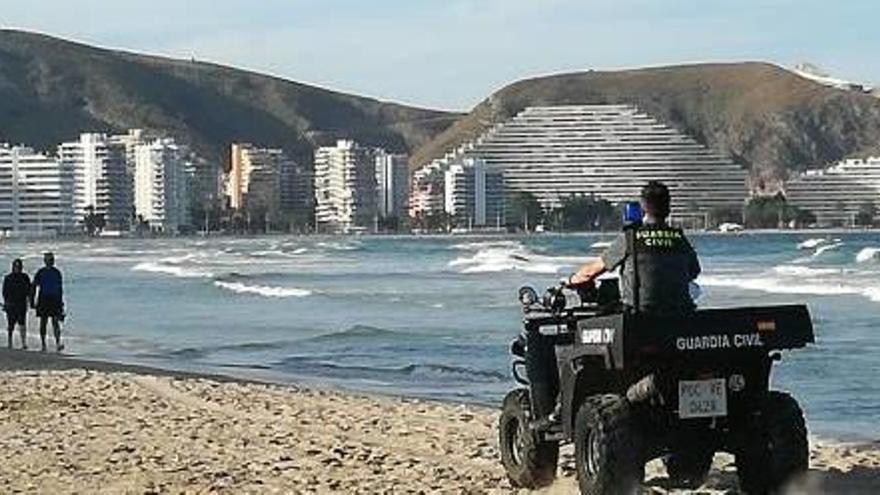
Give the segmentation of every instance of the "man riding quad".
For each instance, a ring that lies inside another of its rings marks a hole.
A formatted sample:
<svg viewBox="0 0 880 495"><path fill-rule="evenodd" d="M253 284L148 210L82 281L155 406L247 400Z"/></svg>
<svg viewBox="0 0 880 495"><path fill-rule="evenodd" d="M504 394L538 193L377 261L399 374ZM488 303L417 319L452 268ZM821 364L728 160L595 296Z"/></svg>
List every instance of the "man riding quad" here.
<svg viewBox="0 0 880 495"><path fill-rule="evenodd" d="M575 287L593 283L595 279L606 272L622 267L620 281L622 300L625 307L651 313L666 314L683 314L694 310L695 306L690 294L689 284L699 276L701 269L697 255L681 229L668 226L666 221L670 211L670 194L667 186L658 181L651 181L641 190L641 207L644 212L644 217L619 234L609 248L596 260L583 266L568 279L568 286Z"/></svg>
<svg viewBox="0 0 880 495"><path fill-rule="evenodd" d="M708 474L715 451L734 453L742 489L749 493L775 492L808 468L808 443L802 411L791 395L770 390L770 370L784 350L803 347L814 341L809 311L802 305L697 310L689 287L701 272L698 257L681 229L667 225L671 199L667 186L652 180L642 189L640 207L627 207L627 226L600 258L583 266L560 287L549 288L542 299L528 286L519 291L524 314L522 334L512 344L514 378L523 386L506 395L498 427L502 462L513 485L533 489L550 484L556 473L560 442L574 442L578 484L583 494L633 493L643 481L645 462L662 457L673 486L698 487ZM620 268L619 281L599 278L603 273ZM566 298L565 291L576 291L580 298Z"/></svg>

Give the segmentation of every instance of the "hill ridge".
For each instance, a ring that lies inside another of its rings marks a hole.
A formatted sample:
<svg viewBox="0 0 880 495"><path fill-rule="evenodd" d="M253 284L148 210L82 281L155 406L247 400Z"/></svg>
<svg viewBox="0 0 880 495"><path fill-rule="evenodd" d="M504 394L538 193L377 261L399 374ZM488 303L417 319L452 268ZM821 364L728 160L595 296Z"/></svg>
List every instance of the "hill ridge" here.
<svg viewBox="0 0 880 495"><path fill-rule="evenodd" d="M74 138L79 131L117 131L136 127L167 132L212 157L222 158L227 142L239 140L283 147L297 154L307 154L313 145L329 143L340 137L350 137L370 145L382 146L394 151L410 151L450 125L461 114L420 108L354 95L209 61L195 61L100 47L43 34L11 29L0 29L0 140L31 144L45 150L61 141Z"/></svg>
<svg viewBox="0 0 880 495"><path fill-rule="evenodd" d="M528 106L575 104L631 104L750 169L756 190L775 190L788 175L809 168L824 165L849 156L880 152L880 100L871 96L826 87L798 76L783 68L764 62L724 62L642 68L619 71L588 71L527 78L501 88L475 107L469 115L461 119L417 150L412 160L415 166L422 165L452 149L477 137L492 125L506 120Z"/></svg>

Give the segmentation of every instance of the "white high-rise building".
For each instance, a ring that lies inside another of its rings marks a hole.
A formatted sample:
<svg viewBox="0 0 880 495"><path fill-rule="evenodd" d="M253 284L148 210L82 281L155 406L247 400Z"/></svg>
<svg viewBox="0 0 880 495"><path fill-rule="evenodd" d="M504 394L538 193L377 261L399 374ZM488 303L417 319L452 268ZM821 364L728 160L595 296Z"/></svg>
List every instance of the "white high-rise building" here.
<svg viewBox="0 0 880 495"><path fill-rule="evenodd" d="M398 217L405 215L409 194L409 182L408 159L407 155L388 153L380 148L376 153L376 163L377 201L378 215L383 218Z"/></svg>
<svg viewBox="0 0 880 495"><path fill-rule="evenodd" d="M186 162L183 157L181 148L171 139L166 138L147 143L137 145L134 150L135 172L135 211L139 218L149 224L151 230L173 233L190 223Z"/></svg>
<svg viewBox="0 0 880 495"><path fill-rule="evenodd" d="M75 176L74 202L77 219L81 222L86 214L92 213L103 216L108 229L124 231L129 229L132 207L132 179L128 165L126 144L115 141L109 135L92 133L81 135L78 141L63 143L59 146L59 157L63 168L72 168Z"/></svg>
<svg viewBox="0 0 880 495"><path fill-rule="evenodd" d="M319 227L325 230L348 232L367 229L375 225L377 214L376 176L374 151L347 140L339 140L335 146L318 148L315 152L315 177L316 221Z"/></svg>
<svg viewBox="0 0 880 495"><path fill-rule="evenodd" d="M63 166L58 159L34 152L31 148L0 144L0 230L15 233L65 233L73 230L75 226L73 206L74 180L72 168Z"/></svg>
<svg viewBox="0 0 880 495"><path fill-rule="evenodd" d="M854 225L862 207L873 205L874 209L880 211L880 156L864 159L852 159L843 161L823 170L808 171L796 177L785 184L784 191L788 204L808 211L814 214L819 225L826 226L837 226Z"/></svg>
<svg viewBox="0 0 880 495"><path fill-rule="evenodd" d="M444 184L445 210L459 227L479 227L499 224L503 213L503 177L501 173L489 170L484 160L471 158L466 158L459 164L452 164L446 172Z"/></svg>

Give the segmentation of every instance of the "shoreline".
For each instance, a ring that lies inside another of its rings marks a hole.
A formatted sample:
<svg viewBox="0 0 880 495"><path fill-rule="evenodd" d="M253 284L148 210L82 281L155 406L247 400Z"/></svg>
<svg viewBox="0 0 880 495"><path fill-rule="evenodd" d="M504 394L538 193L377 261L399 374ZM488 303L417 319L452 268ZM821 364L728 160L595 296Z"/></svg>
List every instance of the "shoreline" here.
<svg viewBox="0 0 880 495"><path fill-rule="evenodd" d="M489 408L248 382L134 366L43 356L30 360L18 355L10 361L8 351L0 353L0 468L0 484L11 492L48 493L167 493L449 493L526 494L511 487L499 462L496 429L497 411ZM797 493L870 494L880 485L880 442L862 445L838 445L812 441L811 469ZM716 495L738 493L733 457L718 453L711 474L699 493ZM562 449L558 479L551 487L534 493L552 494L575 493L573 454L569 445ZM660 461L648 464L645 494L677 494L690 492L671 488Z"/></svg>
<svg viewBox="0 0 880 495"><path fill-rule="evenodd" d="M0 243L21 242L25 243L42 242L111 242L123 240L167 240L240 239L271 239L275 238L320 239L332 238L337 239L401 239L488 238L549 237L581 237L615 235L620 230L603 230L605 231L537 232L495 232L491 231L411 233L363 233L355 234L333 233L309 233L303 234L278 232L274 233L238 234L231 233L187 234L160 236L140 236L134 235L112 236L99 236L91 237L83 235L39 236L0 236ZM734 232L723 232L716 230L696 230L684 229L688 235L736 236L759 235L839 235L880 234L880 227L861 228L823 227L819 228L774 229L745 229Z"/></svg>
<svg viewBox="0 0 880 495"><path fill-rule="evenodd" d="M0 484L12 491L51 493L137 492L286 493L373 493L383 492L526 493L510 487L498 458L496 422L498 411L487 407L247 381L226 376L172 371L146 367L4 350L0 352L0 468ZM874 493L880 484L880 441L861 444L838 443L812 438L811 470L800 493ZM719 454L702 494L736 493L737 480L731 455ZM558 480L548 489L537 492L548 494L572 493L575 489L571 446L563 448ZM646 494L688 493L668 487L663 466L657 460L647 465Z"/></svg>
<svg viewBox="0 0 880 495"><path fill-rule="evenodd" d="M177 379L208 380L220 383L236 383L246 385L259 385L342 395L375 400L391 400L414 401L452 407L466 407L493 412L500 411L500 405L482 401L450 400L421 395L365 390L338 384L304 380L300 381L276 379L268 376L259 376L209 371L196 371L127 363L119 361L86 358L51 352L42 353L37 351L0 348L0 372L39 371L68 371L83 370L104 373L125 373L135 375ZM865 433L840 431L816 433L809 428L809 418L807 418L811 441L830 446L853 448L869 447L874 448L880 447L880 439Z"/></svg>

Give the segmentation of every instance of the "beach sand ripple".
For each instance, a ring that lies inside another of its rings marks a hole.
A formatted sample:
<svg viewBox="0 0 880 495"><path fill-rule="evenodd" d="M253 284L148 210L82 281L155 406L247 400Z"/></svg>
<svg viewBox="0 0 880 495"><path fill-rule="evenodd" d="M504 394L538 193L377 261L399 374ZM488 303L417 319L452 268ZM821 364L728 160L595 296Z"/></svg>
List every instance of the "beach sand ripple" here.
<svg viewBox="0 0 880 495"><path fill-rule="evenodd" d="M499 465L494 410L411 400L369 397L280 386L91 371L0 371L0 484L6 493L284 493L514 493ZM820 446L814 449L807 490L816 493L874 493L880 486L880 446ZM736 478L730 457L718 455L712 476L701 493L735 493ZM575 485L571 477L570 452L563 452L562 478L543 493L573 493ZM650 466L647 493L668 493L662 468L656 463Z"/></svg>

